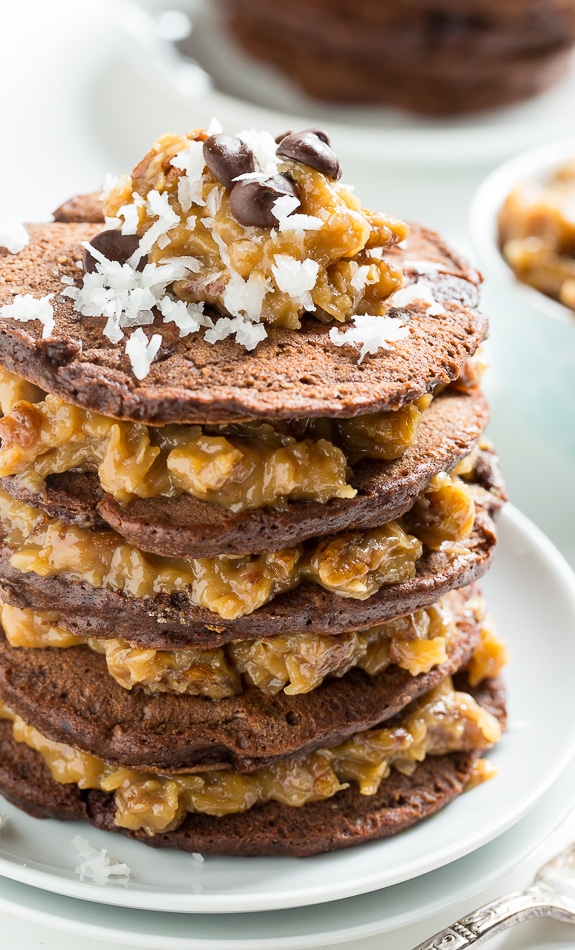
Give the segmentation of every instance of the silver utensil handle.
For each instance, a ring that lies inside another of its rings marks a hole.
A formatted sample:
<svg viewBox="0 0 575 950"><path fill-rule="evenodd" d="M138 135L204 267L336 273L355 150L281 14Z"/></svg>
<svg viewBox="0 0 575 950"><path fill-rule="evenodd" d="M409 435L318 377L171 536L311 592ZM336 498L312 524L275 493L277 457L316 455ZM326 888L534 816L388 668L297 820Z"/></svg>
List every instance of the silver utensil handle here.
<svg viewBox="0 0 575 950"><path fill-rule="evenodd" d="M574 913L554 900L554 894L537 886L533 886L523 891L516 892L488 903L457 921L449 927L420 944L412 950L465 950L465 948L478 946L497 934L520 922L537 917L551 917L568 922L574 923Z"/></svg>

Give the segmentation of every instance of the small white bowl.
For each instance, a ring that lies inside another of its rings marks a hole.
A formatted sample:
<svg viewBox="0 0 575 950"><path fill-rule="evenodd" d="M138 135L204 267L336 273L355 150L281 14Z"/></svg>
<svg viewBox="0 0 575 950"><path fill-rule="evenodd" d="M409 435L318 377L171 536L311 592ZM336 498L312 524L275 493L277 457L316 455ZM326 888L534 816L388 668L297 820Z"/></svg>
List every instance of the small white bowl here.
<svg viewBox="0 0 575 950"><path fill-rule="evenodd" d="M513 286L517 293L521 295L525 304L547 316L575 327L575 314L570 309L517 279L500 251L498 237L498 216L507 196L516 185L526 181L545 181L562 163L575 156L575 136L544 145L520 154L497 168L482 184L476 194L472 205L470 226L474 245L488 273L503 283Z"/></svg>
<svg viewBox="0 0 575 950"><path fill-rule="evenodd" d="M491 355L496 396L513 409L526 428L538 436L540 451L546 444L573 460L575 456L575 312L517 279L500 251L498 237L498 214L509 192L523 181L543 181L566 160L575 157L575 136L522 153L493 171L479 188L472 203L470 225L472 238L479 264L485 275L483 307L491 319Z"/></svg>

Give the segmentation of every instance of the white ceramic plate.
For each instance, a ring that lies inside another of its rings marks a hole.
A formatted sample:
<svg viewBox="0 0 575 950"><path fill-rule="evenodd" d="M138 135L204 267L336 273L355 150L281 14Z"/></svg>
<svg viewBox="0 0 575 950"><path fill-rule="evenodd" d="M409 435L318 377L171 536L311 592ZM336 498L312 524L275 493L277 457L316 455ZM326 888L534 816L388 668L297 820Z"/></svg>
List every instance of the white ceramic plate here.
<svg viewBox="0 0 575 950"><path fill-rule="evenodd" d="M225 913L281 909L341 899L409 880L452 862L497 837L527 813L566 767L575 749L575 717L571 714L575 660L575 576L550 542L520 513L507 505L500 520L501 545L494 568L485 583L489 607L511 647L512 657L507 676L510 699L510 731L490 756L500 773L496 779L457 799L436 816L391 839L304 860L285 858L208 858L200 865L184 853L151 850L140 844L78 823L40 822L5 805L11 819L0 835L0 874L17 881L73 897L143 909L200 913ZM79 881L74 869L79 862L70 841L77 832L87 836L94 847L105 848L134 870L127 886L111 885L104 887Z"/></svg>
<svg viewBox="0 0 575 950"><path fill-rule="evenodd" d="M303 908L263 913L219 915L196 915L191 919L185 915L108 907L104 915L97 905L52 894L11 881L0 881L0 911L39 925L113 944L158 950L248 950L253 947L278 950L332 946L386 933L385 950L405 949L406 944L395 931L429 917L480 893L493 881L504 876L526 859L537 846L545 841L572 808L575 791L575 766L573 762L532 812L500 837L468 856L412 881L341 901Z"/></svg>
<svg viewBox="0 0 575 950"><path fill-rule="evenodd" d="M500 160L520 150L564 134L568 115L572 112L575 89L575 65L565 79L551 90L521 104L477 115L439 120L428 120L396 110L376 107L329 106L306 97L285 78L272 69L245 55L227 36L210 0L140 0L139 4L120 0L113 6L119 23L129 39L142 75L149 82L153 80L166 98L184 98L197 126L216 114L228 130L248 127L282 129L327 124L333 134L345 168L355 157L382 164L397 163L418 165L477 165ZM187 11L194 25L190 37L173 46L163 35L162 13L175 10ZM213 78L213 89L206 89L204 78L178 50L184 50ZM149 11L151 16L147 21L142 9Z"/></svg>

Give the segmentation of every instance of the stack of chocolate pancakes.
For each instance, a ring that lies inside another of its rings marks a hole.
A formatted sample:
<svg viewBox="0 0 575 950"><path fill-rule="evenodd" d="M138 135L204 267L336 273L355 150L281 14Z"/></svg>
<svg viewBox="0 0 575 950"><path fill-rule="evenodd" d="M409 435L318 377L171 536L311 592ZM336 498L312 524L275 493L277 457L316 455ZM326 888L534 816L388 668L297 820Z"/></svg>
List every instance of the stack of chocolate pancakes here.
<svg viewBox="0 0 575 950"><path fill-rule="evenodd" d="M496 544L495 517L505 498L493 449L482 439L489 412L479 387L479 347L487 332L487 321L476 309L479 278L434 234L416 225L389 238L385 251L387 273L403 273L403 288L388 297L388 317L409 329L386 346L374 346L361 361L354 338L334 341L333 326L301 311L297 327L268 319L265 336L249 349L223 335L213 343L207 329L226 312L205 294L210 321L189 335L165 318L165 296L146 324L162 338L146 369L102 332L110 313L85 316L68 288L87 287L100 255L123 266L147 227L134 236L105 228L100 202L79 197L58 210L53 223L28 226L30 243L15 253L0 252L0 522L1 526L0 789L9 800L37 817L84 818L100 828L123 832L152 845L226 855L312 854L390 835L431 814L485 774L480 757L498 739L506 711L498 673L504 651L489 623L478 582L491 563ZM203 188L228 187L209 153L202 171ZM297 156L278 167L288 179L293 165L302 212L309 214ZM51 294L53 326L33 307ZM322 184L339 191L333 169L318 169ZM13 305L24 299L29 313L17 317ZM213 141L196 133L193 142Z"/></svg>
<svg viewBox="0 0 575 950"><path fill-rule="evenodd" d="M382 103L433 116L453 115L500 107L535 95L561 79L569 67L570 56L575 37L575 3L571 0L436 0L358 0L352 6L345 0L294 0L284 5L265 0L219 0L232 33L252 56L272 64L317 99L337 103Z"/></svg>

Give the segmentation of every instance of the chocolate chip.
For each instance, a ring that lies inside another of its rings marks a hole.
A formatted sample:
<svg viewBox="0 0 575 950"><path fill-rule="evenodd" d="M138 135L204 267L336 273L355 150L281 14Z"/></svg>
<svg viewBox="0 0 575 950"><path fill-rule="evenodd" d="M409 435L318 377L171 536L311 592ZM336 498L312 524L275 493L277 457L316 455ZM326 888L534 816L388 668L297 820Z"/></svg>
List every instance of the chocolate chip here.
<svg viewBox="0 0 575 950"><path fill-rule="evenodd" d="M293 183L286 176L278 175L270 178L263 182L244 181L235 184L230 195L230 212L242 226L255 226L265 228L272 228L278 224L278 220L272 212L273 203L279 198L287 195L298 197L297 191Z"/></svg>
<svg viewBox="0 0 575 950"><path fill-rule="evenodd" d="M221 133L210 136L204 143L203 152L205 163L216 179L230 189L234 186L234 180L237 176L255 171L255 162L253 153L249 147L236 136Z"/></svg>
<svg viewBox="0 0 575 950"><path fill-rule="evenodd" d="M126 263L139 246L139 237L134 234L124 234L118 229L111 229L100 232L88 243L105 256L107 260L116 261L122 264ZM88 273L95 273L97 261L87 248L84 252L84 270ZM148 259L146 254L140 260L136 268L138 271L142 271Z"/></svg>
<svg viewBox="0 0 575 950"><path fill-rule="evenodd" d="M341 167L337 157L330 146L329 136L322 129L309 129L286 135L281 141L277 149L278 155L309 166L321 172L328 177L336 180L341 177Z"/></svg>

